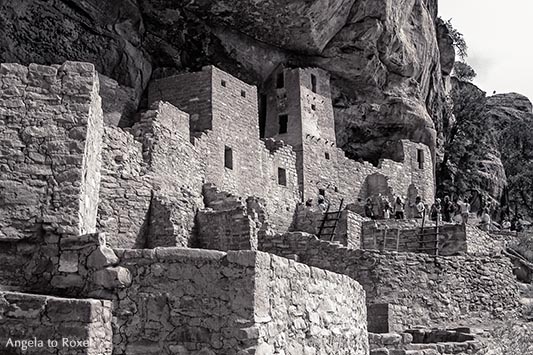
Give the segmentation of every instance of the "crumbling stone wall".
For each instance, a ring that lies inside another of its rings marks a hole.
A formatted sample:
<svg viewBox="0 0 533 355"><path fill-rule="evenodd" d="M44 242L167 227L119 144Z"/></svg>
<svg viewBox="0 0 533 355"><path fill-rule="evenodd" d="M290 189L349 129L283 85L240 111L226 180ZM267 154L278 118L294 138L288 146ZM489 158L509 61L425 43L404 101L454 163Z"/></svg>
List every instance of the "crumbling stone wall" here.
<svg viewBox="0 0 533 355"><path fill-rule="evenodd" d="M516 234L511 236L503 234L504 235L499 235L496 233L489 233L471 225L466 225L466 247L469 254L480 255L489 255L500 254L512 240L516 238Z"/></svg>
<svg viewBox="0 0 533 355"><path fill-rule="evenodd" d="M369 250L350 250L341 246L325 242L304 233L287 233L289 234L259 238L259 250L283 256L297 257L299 261L308 265L348 275L359 282L365 288L368 304L387 303L409 307L409 325L419 324L440 325L459 320L480 317L490 319L500 318L513 312L516 307L519 296L510 261L502 257L478 257L472 256L438 257L421 254L373 251Z"/></svg>
<svg viewBox="0 0 533 355"><path fill-rule="evenodd" d="M149 89L149 101L160 100L167 100L182 110L190 114L192 140L194 147L202 157L201 161L205 162L205 170L202 176L206 183L213 183L220 189L243 197L254 196L263 198L268 202L266 207L272 227L285 232L291 224L294 210L300 198L295 165L296 155L288 145L270 140L263 141L259 140L259 130L257 96L257 89L212 66L204 68L200 73L185 74L153 81Z"/></svg>
<svg viewBox="0 0 533 355"><path fill-rule="evenodd" d="M414 199L419 194L426 203L431 203L434 197L434 166L430 150L427 146L406 141L391 142L387 148L394 160L382 160L377 167L369 163L360 163L346 157L344 152L336 146L336 139L334 117L328 73L316 68L305 68L285 69L281 67L275 70L263 87L266 94L266 113L265 136L283 140L293 146L297 155L296 165L303 199L316 198L318 194L323 194L334 205L338 206L342 198L346 204L356 203L358 198L363 200L381 193L391 198L395 195ZM384 178L386 187L373 186L373 181L367 177L379 174ZM287 132L280 132L280 121L283 114L287 116ZM410 187L414 196L409 196Z"/></svg>
<svg viewBox="0 0 533 355"><path fill-rule="evenodd" d="M377 167L367 162L362 163L346 158L343 151L337 150L338 157L339 183L338 183L340 194L346 197L345 203L356 203L358 198L364 201L369 197L375 197L380 193L384 196L388 197L392 207L393 197L400 196L406 204L406 217L413 217L413 205L417 196L421 197L424 203L431 205L435 197L434 170L430 150L428 146L403 140L397 147L401 152L403 160L395 161L387 159L381 160ZM420 149L424 158L421 169L417 160ZM380 186L379 181L386 179L386 186ZM377 175L381 176L374 182L372 177Z"/></svg>
<svg viewBox="0 0 533 355"><path fill-rule="evenodd" d="M101 196L98 211L98 229L108 234L110 244L116 247L143 247L146 243L145 237L147 232L152 194L152 188L149 177L146 173L142 152L142 143L136 140L133 135L117 127L105 127L104 146L102 152L103 163L102 170Z"/></svg>
<svg viewBox="0 0 533 355"><path fill-rule="evenodd" d="M263 253L239 251L225 253L212 251L172 248L157 248L153 250L114 250L120 259L119 265L130 270L132 277L132 286L117 291L114 307L116 320L114 339L114 354L151 353L170 354L174 353L195 354L236 354L241 350L262 353L310 351L315 348L318 354L366 354L368 349L365 318L364 295L360 286L347 278Z"/></svg>
<svg viewBox="0 0 533 355"><path fill-rule="evenodd" d="M341 213L335 232L335 237L333 241L337 242L351 249L357 249L361 247L361 238L363 222L370 220L348 209L344 209ZM297 209L293 226L291 226L291 231L304 232L311 234L318 235L320 230L320 227L325 215L321 210L316 207L308 207L300 204ZM327 241L330 241L328 237L327 239L321 238ZM330 221L327 225L331 225ZM336 212L333 208L332 211Z"/></svg>
<svg viewBox="0 0 533 355"><path fill-rule="evenodd" d="M61 355L112 355L111 302L88 299L70 299L11 292L0 291L0 354L38 354L51 353ZM56 341L57 345L48 342ZM25 341L25 345L20 342Z"/></svg>
<svg viewBox="0 0 533 355"><path fill-rule="evenodd" d="M210 210L200 210L197 216L198 230L198 240L199 246L203 249L220 250L224 251L231 250L257 250L257 239L260 223L248 214L247 207L243 205L234 209L218 211Z"/></svg>
<svg viewBox="0 0 533 355"><path fill-rule="evenodd" d="M201 190L206 163L190 142L189 133L189 119L188 115L169 104L158 102L141 115L139 122L129 129L106 127L105 132L103 155L104 164L101 200L99 208L99 227L109 235L109 242L111 246L136 248L164 246L189 246L194 235L194 220L197 210L202 207Z"/></svg>
<svg viewBox="0 0 533 355"><path fill-rule="evenodd" d="M0 176L0 237L19 238L34 236L44 229L67 235L77 235L94 231L96 224L96 208L98 201L100 181L100 155L103 124L103 115L98 94L99 86L98 79L93 64L67 62L63 65L47 66L32 64L28 67L16 64L0 64L0 131L1 139Z"/></svg>
<svg viewBox="0 0 533 355"><path fill-rule="evenodd" d="M0 270L0 290L5 289L10 290L20 290L26 288L29 283L28 276L28 272L31 276L31 265L33 257L40 249L32 243L24 242L17 240L13 240L9 241L5 240L0 240L0 259L1 263Z"/></svg>

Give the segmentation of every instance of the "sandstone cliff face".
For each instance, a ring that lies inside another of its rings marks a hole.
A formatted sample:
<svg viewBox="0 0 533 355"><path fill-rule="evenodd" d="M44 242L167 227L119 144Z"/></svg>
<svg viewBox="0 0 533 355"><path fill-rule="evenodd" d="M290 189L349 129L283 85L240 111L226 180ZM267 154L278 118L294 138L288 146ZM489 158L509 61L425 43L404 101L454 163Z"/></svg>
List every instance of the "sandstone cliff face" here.
<svg viewBox="0 0 533 355"><path fill-rule="evenodd" d="M440 149L441 133L448 116L443 75L449 74L454 55L449 37L437 22L437 0L293 0L289 1L273 0L259 3L251 0L236 1L222 0L215 1L127 0L105 2L94 0L55 0L49 1L23 0L0 4L0 26L5 33L0 40L0 62L57 63L67 59L93 62L101 73L118 81L121 85L132 88L137 102L151 77L172 73L198 69L207 64L214 64L234 75L260 86L278 64L321 67L331 72L334 91L338 142L352 157L376 160L384 155L381 145L389 140L408 139L428 144L432 149Z"/></svg>

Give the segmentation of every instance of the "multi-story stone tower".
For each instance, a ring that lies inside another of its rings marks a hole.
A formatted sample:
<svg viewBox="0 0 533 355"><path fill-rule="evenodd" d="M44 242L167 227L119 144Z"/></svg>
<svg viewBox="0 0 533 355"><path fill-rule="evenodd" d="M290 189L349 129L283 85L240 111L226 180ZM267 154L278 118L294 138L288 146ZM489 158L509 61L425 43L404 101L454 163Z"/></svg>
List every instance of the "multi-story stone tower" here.
<svg viewBox="0 0 533 355"><path fill-rule="evenodd" d="M334 117L328 73L318 68L305 68L285 69L280 67L273 74L264 87L267 96L263 96L265 108L265 137L271 137L285 142L291 145L297 154L297 170L300 190L304 199L312 198L319 194L333 196L338 192L338 154L335 135Z"/></svg>

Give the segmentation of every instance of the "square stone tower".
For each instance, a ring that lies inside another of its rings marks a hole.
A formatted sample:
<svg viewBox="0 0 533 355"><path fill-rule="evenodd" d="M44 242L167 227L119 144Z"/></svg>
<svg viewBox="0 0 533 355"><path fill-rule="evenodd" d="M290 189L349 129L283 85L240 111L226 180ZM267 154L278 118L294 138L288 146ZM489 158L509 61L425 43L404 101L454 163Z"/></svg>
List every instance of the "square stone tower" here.
<svg viewBox="0 0 533 355"><path fill-rule="evenodd" d="M204 154L207 169L205 180L226 191L243 195L257 195L257 191L265 184L261 165L262 157L261 142L259 138L259 127L257 93L257 88L244 82L213 66L207 66L201 72L181 74L153 81L149 88L149 101L165 100L169 102L190 115L191 140Z"/></svg>
<svg viewBox="0 0 533 355"><path fill-rule="evenodd" d="M31 238L46 231L65 236L73 236L95 232L97 207L100 183L101 153L103 122L98 76L93 65L89 63L66 62L62 65L46 66L31 63L28 67L16 64L0 64L0 71L0 189L0 240Z"/></svg>
<svg viewBox="0 0 533 355"><path fill-rule="evenodd" d="M266 137L281 140L291 145L297 154L297 169L300 190L304 200L315 197L320 194L332 198L338 190L338 157L336 145L334 117L328 73L318 68L298 68L290 69L279 67L272 75L264 86L263 107L265 114L264 132Z"/></svg>

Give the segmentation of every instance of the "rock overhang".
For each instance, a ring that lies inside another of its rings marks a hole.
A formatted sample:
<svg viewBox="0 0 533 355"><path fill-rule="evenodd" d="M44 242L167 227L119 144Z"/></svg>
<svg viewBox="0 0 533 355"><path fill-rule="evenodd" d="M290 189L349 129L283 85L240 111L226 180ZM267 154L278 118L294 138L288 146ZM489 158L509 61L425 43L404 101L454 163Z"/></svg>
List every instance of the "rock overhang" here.
<svg viewBox="0 0 533 355"><path fill-rule="evenodd" d="M192 0L186 5L187 9L214 25L227 27L236 30L260 41L282 48L308 54L319 54L346 23L355 0L264 0L260 1L254 0L245 0L237 2L227 0L214 2L210 1L200 1Z"/></svg>

